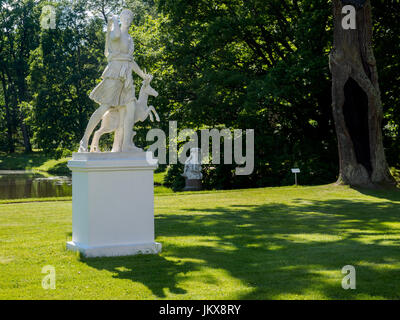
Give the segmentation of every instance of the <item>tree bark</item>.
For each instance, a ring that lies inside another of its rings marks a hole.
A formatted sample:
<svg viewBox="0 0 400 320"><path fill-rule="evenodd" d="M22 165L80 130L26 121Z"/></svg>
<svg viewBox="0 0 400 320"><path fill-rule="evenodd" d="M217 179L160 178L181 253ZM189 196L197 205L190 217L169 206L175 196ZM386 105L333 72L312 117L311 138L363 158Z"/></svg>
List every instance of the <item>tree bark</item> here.
<svg viewBox="0 0 400 320"><path fill-rule="evenodd" d="M5 77L3 73L0 73L0 78L2 85L2 87L4 98L6 114L7 132L8 152L11 153L15 152L14 142L13 139L12 135L13 131L13 126L9 103L7 88Z"/></svg>
<svg viewBox="0 0 400 320"><path fill-rule="evenodd" d="M329 63L332 76L332 104L338 142L340 169L338 183L348 185L374 188L395 185L395 181L389 170L384 151L381 125L383 115L376 63L372 46L372 28L371 5L370 0L366 1L364 6L356 11L356 29L343 30L342 23L343 16L342 11L343 4L341 0L332 0L334 13L334 41Z"/></svg>
<svg viewBox="0 0 400 320"><path fill-rule="evenodd" d="M27 101L27 87L26 83L27 69L22 67L22 62L26 60L29 54L29 47L27 43L28 33L28 29L26 26L26 21L28 13L26 7L23 8L22 29L22 33L21 37L18 57L20 64L20 66L16 68L17 83L18 89L18 98L19 102L23 102ZM29 126L25 122L25 114L24 110L20 107L19 109L20 117L20 122L24 145L26 154L32 152L32 146L30 141L29 132Z"/></svg>

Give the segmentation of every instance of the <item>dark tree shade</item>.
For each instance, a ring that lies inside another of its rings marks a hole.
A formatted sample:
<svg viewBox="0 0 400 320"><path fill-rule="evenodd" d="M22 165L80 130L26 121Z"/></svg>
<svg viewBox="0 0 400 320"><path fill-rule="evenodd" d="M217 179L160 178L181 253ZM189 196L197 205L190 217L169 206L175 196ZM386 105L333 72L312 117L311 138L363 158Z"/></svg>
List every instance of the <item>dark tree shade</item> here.
<svg viewBox="0 0 400 320"><path fill-rule="evenodd" d="M367 0L341 0L341 1L343 5L343 6L348 5L352 5L358 9L360 9L365 5L366 1Z"/></svg>

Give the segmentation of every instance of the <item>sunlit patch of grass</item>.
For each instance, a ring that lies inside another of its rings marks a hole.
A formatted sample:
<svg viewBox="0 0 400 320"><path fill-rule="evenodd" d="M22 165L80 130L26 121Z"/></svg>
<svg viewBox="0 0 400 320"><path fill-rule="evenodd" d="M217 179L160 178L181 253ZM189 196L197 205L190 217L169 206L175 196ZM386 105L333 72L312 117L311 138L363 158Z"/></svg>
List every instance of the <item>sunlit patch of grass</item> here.
<svg viewBox="0 0 400 320"><path fill-rule="evenodd" d="M154 173L154 181L155 185L163 185L164 183L164 179L166 175L167 172L165 171L163 172Z"/></svg>
<svg viewBox="0 0 400 320"><path fill-rule="evenodd" d="M71 171L70 170L67 166L68 160L71 158L63 158L59 159L50 159L45 162L40 166L33 168L34 171L45 172L47 172L53 174L63 174L70 175Z"/></svg>
<svg viewBox="0 0 400 320"><path fill-rule="evenodd" d="M170 188L163 186L156 185L155 187L154 185L154 193L157 194L169 193L173 193L173 190Z"/></svg>
<svg viewBox="0 0 400 320"><path fill-rule="evenodd" d="M295 243L301 243L316 242L320 243L338 241L342 240L342 237L339 235L319 234L317 233L305 233L301 234L286 234L280 235L276 238L280 239L284 239Z"/></svg>
<svg viewBox="0 0 400 320"><path fill-rule="evenodd" d="M13 261L13 258L11 257L6 257L0 256L0 264L7 264Z"/></svg>

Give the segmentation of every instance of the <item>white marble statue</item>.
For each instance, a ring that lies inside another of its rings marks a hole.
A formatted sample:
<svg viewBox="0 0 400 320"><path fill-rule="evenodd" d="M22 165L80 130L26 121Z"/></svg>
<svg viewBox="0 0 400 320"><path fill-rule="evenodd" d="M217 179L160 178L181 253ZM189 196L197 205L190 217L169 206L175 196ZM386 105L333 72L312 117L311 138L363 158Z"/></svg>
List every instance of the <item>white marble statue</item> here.
<svg viewBox="0 0 400 320"><path fill-rule="evenodd" d="M100 129L95 132L93 138L91 145L91 151L98 152L99 150L98 146L100 137L105 133L115 132L113 147L111 152L121 152L123 142L122 137L125 112L125 108L111 108L103 115ZM153 123L154 120L153 113L157 122L161 120L153 106L147 106L148 97L149 95L157 97L158 95L157 91L150 86L151 77L147 78L149 79L143 80L138 99L135 104L133 125L137 122L146 120L148 116ZM132 135L133 136L129 138L131 141L136 132L131 131ZM132 107L129 104L127 108Z"/></svg>
<svg viewBox="0 0 400 320"><path fill-rule="evenodd" d="M200 180L202 179L201 166L201 156L200 149L198 148L191 148L190 151L190 155L186 161L185 160L184 173L181 175L185 177L189 180Z"/></svg>
<svg viewBox="0 0 400 320"><path fill-rule="evenodd" d="M88 141L93 131L99 122L103 120L102 128L93 141L90 152L98 152L98 140L101 135L106 132L116 131L114 141L113 152L128 152L141 150L134 145L132 139L135 133L132 129L135 121L143 121L152 111L156 114L153 106L147 107L147 99L148 95L158 96L158 92L151 88L150 83L152 76L144 73L133 59L134 45L133 41L128 32L133 19L133 14L129 9L125 9L120 13L121 28L117 16L109 17L106 36L105 55L107 58L108 64L102 75L102 81L94 88L89 97L101 106L92 114L80 144L78 152L88 152ZM142 96L142 101L136 99L134 85L132 75L132 70L144 80L141 92ZM159 120L157 114L155 119Z"/></svg>
<svg viewBox="0 0 400 320"><path fill-rule="evenodd" d="M133 129L135 123L147 119L159 121L159 117L153 106L148 106L148 97L159 95L151 86L152 76L142 71L132 58L134 48L133 41L128 33L133 17L132 11L124 9L120 15L121 27L116 16L110 17L107 30L105 53L108 60L108 64L102 75L102 80L90 94L90 98L101 105L90 118L78 152L73 153L72 159L67 162L72 172L74 195L72 203L72 240L67 243L67 249L81 252L86 257L122 256L140 254L158 254L161 250L161 244L155 242L154 227L154 170L159 166L151 151L145 152L135 146L132 140L135 133ZM98 144L102 133L115 131L112 152L99 152ZM132 70L143 79L138 99L136 99ZM100 129L95 132L89 152L88 147L89 138L100 121L102 121Z"/></svg>

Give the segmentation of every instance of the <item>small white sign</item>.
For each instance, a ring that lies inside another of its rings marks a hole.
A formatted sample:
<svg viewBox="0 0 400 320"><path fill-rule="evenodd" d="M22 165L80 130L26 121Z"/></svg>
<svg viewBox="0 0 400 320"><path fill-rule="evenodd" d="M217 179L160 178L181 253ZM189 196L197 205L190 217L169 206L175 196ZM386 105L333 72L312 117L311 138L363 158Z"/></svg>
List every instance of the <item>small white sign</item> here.
<svg viewBox="0 0 400 320"><path fill-rule="evenodd" d="M291 169L292 173L300 173L300 169L298 168L295 168Z"/></svg>

